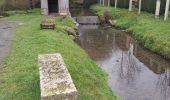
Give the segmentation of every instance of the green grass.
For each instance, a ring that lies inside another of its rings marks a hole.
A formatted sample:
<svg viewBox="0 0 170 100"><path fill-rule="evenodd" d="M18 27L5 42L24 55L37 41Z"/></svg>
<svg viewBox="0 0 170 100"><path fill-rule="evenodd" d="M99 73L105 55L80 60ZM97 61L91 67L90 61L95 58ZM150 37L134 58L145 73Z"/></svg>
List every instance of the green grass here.
<svg viewBox="0 0 170 100"><path fill-rule="evenodd" d="M116 25L123 28L126 28L126 31L132 31L132 34L134 38L144 45L145 48L149 49L154 52L158 53L167 57L168 58L170 58L170 30L169 28L170 24L170 20L165 21L164 22L162 17L158 18L155 19L154 15L149 13L143 12L139 15L137 11L135 11L129 12L128 9L122 9L118 8L116 9L112 7L104 7L98 4L91 7L91 9L97 14L101 16L105 11L109 11L113 17Z"/></svg>
<svg viewBox="0 0 170 100"><path fill-rule="evenodd" d="M56 18L56 30L40 30L39 25L41 21L41 17L39 9L35 9L32 14L17 14L7 18L1 20L10 20L22 22L23 24L17 27L14 31L14 37L12 50L9 56L6 60L0 67L1 68L0 75L0 100L40 100L39 72L38 67L37 58L39 54L56 53L61 53L72 77L76 87L78 90L78 100L116 100L116 98L113 94L107 83L107 76L95 62L87 55L83 49L82 49L76 44L72 40L63 29L69 27L74 27L73 20L69 17L63 20L59 17Z"/></svg>

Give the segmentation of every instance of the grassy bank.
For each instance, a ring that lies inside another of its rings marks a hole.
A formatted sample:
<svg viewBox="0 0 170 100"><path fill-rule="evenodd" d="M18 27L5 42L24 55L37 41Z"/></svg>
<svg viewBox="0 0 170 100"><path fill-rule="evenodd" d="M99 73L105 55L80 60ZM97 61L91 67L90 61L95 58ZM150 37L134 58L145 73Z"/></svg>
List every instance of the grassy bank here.
<svg viewBox="0 0 170 100"><path fill-rule="evenodd" d="M95 5L90 8L97 14L102 16L105 11L109 11L113 17L116 25L123 28L126 28L126 31L132 31L132 35L141 43L145 46L144 47L149 49L153 51L154 52L158 53L167 57L170 58L170 32L169 28L170 24L170 20L165 21L164 22L162 18L158 19L160 18L155 19L154 15L149 13L143 12L139 15L136 11L130 12L129 13L128 9L120 9L118 8L116 9L112 7L104 7L100 5Z"/></svg>
<svg viewBox="0 0 170 100"><path fill-rule="evenodd" d="M67 66L69 71L78 90L78 100L115 100L116 98L112 92L107 84L107 77L105 73L97 66L95 62L91 60L89 56L85 52L85 51L76 44L72 40L63 29L69 27L75 27L70 16L63 20L59 17L56 18L56 30L40 30L39 23L40 25L41 17L39 13L39 10L35 10L30 14L17 14L2 20L8 20L19 21L20 25L14 30L14 36L13 45L11 53L3 65L0 65L0 100L40 100L39 75L38 65L37 60L38 54L55 53L61 53Z"/></svg>

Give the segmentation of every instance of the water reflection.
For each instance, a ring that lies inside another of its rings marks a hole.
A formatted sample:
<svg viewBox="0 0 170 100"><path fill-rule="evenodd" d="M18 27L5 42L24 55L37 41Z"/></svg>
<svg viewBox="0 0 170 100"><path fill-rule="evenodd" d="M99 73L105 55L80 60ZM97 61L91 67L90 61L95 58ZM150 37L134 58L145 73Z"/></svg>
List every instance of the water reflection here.
<svg viewBox="0 0 170 100"><path fill-rule="evenodd" d="M123 100L170 100L170 94L169 96L170 88L170 62L157 55L150 52L144 49L135 42L130 36L123 32L119 30L107 28L103 28L98 26L90 25L80 25L79 28L80 37L82 49L83 47L87 52L109 75L109 84L113 91L115 92L122 97Z"/></svg>

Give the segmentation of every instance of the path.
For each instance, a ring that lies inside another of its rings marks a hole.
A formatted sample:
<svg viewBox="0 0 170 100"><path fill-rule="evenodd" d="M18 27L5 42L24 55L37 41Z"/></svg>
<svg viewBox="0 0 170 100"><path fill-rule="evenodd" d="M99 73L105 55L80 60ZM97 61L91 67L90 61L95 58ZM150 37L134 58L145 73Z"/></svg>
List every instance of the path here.
<svg viewBox="0 0 170 100"><path fill-rule="evenodd" d="M12 44L12 39L13 35L12 32L13 34L12 29L17 25L13 22L5 21L0 21L0 62L9 54Z"/></svg>

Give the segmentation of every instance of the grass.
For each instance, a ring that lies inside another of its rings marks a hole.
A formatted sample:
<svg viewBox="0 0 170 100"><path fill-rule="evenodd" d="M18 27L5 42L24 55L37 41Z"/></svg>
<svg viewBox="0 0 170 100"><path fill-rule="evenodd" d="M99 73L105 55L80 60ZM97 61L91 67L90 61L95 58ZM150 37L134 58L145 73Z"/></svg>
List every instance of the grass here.
<svg viewBox="0 0 170 100"><path fill-rule="evenodd" d="M0 100L40 100L39 72L38 67L37 58L39 54L56 53L61 53L63 57L69 71L72 77L76 87L78 90L78 100L116 100L116 98L113 94L107 83L107 76L95 62L86 54L84 50L79 47L67 34L63 29L69 27L75 27L71 18L69 17L63 20L59 17L56 18L56 30L40 30L39 25L41 21L41 15L39 14L40 10L36 9L30 14L16 14L7 18L1 19L2 20L9 20L22 22L23 24L19 25L14 31L14 37L12 50L9 56L6 60L0 67L1 71L0 72Z"/></svg>
<svg viewBox="0 0 170 100"><path fill-rule="evenodd" d="M124 28L129 32L129 31L132 32L133 37L141 43L145 48L149 49L154 52L158 53L168 58L170 58L170 32L169 28L170 24L170 20L165 21L164 22L162 17L158 18L155 18L154 15L146 12L143 12L139 15L137 11L135 11L129 12L128 9L116 8L118 9L116 9L112 7L105 7L98 4L97 5L93 5L91 8L95 13L101 16L105 11L109 11L113 17L116 25L117 26Z"/></svg>

